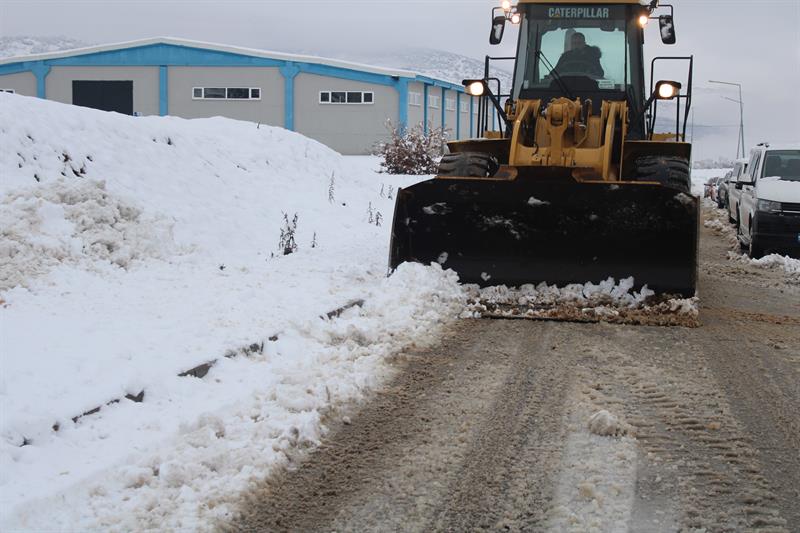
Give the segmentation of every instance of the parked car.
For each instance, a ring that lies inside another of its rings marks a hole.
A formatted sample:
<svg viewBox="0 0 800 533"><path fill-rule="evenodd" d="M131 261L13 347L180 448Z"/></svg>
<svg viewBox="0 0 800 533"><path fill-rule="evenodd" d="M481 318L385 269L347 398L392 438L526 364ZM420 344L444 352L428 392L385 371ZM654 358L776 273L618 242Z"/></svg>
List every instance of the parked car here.
<svg viewBox="0 0 800 533"><path fill-rule="evenodd" d="M740 196L741 196L742 185L739 180L744 176L747 170L748 159L740 159L735 162L731 177L728 186L728 214L729 222L738 225L738 217Z"/></svg>
<svg viewBox="0 0 800 533"><path fill-rule="evenodd" d="M752 150L747 172L742 179L742 184L739 211L738 239L741 245L751 257L757 258L767 253L775 252L786 253L795 257L800 257L800 144L778 146L761 143Z"/></svg>
<svg viewBox="0 0 800 533"><path fill-rule="evenodd" d="M717 183L716 188L716 197L717 205L719 209L727 209L728 203L728 184L732 175L732 171L728 171Z"/></svg>

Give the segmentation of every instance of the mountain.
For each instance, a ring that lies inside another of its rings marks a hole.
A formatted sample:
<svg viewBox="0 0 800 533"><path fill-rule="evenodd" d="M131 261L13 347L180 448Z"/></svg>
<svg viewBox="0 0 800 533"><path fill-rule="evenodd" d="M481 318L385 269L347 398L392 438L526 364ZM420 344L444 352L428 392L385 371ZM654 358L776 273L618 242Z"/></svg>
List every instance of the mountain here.
<svg viewBox="0 0 800 533"><path fill-rule="evenodd" d="M23 36L0 36L0 58L12 57L51 52L85 47L91 44L75 39L61 36L53 37Z"/></svg>
<svg viewBox="0 0 800 533"><path fill-rule="evenodd" d="M349 61L377 66L413 71L424 75L458 84L464 79L477 78L483 78L484 72L484 61L447 51L424 48L410 48L391 52L345 51L327 51L323 53L305 50L300 53L324 56ZM506 93L511 86L512 78L513 62L505 61L496 63L490 71L491 75L500 79L502 92Z"/></svg>

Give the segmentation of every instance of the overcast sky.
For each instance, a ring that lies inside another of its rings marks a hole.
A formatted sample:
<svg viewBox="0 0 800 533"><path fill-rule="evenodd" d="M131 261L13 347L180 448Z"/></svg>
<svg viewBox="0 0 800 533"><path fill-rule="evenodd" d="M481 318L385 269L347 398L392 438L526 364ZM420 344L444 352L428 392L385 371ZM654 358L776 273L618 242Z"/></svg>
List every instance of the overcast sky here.
<svg viewBox="0 0 800 533"><path fill-rule="evenodd" d="M155 36L170 36L276 50L325 52L376 51L413 47L438 48L482 59L484 54L502 55L513 53L514 31L508 33L501 47L488 47L489 10L500 2L487 0L309 0L300 2L265 0L0 0L0 35L66 36L94 43L116 42ZM695 86L698 92L694 107L698 156L735 155L737 128L727 128L708 135L706 126L732 126L738 124L738 105L723 99L722 95L737 98L736 88L715 87L714 92L704 91L710 78L743 83L747 145L764 140L800 141L800 6L800 0L675 0L678 44L669 48L660 43L655 25L648 28L647 55L696 55Z"/></svg>

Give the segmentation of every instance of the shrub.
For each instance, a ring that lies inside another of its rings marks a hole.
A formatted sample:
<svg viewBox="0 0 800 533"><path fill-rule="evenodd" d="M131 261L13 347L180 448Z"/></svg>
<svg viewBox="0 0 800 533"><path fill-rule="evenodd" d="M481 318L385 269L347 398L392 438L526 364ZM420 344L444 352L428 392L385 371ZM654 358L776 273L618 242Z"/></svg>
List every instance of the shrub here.
<svg viewBox="0 0 800 533"><path fill-rule="evenodd" d="M295 239L295 234L297 229L298 217L296 212L290 222L288 215L283 213L284 224L280 231L279 244L279 252L286 256L297 251L297 245Z"/></svg>
<svg viewBox="0 0 800 533"><path fill-rule="evenodd" d="M426 134L421 123L411 128L399 128L387 123L390 131L390 140L377 144L377 154L382 157L381 166L383 171L392 174L426 175L436 173L439 160L443 154L444 146L447 140L447 133L442 128L430 129Z"/></svg>

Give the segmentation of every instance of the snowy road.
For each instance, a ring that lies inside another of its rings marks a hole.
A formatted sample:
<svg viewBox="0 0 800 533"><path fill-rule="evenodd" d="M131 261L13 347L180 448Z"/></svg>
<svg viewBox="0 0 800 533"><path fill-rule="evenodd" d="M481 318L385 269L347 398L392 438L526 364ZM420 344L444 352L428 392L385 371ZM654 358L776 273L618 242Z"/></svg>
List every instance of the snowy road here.
<svg viewBox="0 0 800 533"><path fill-rule="evenodd" d="M694 329L523 321L463 320L452 326L432 349L407 351L397 359L398 377L357 412L341 419L319 449L290 472L273 479L242 502L240 519L227 525L230 530L383 531L463 531L475 529L526 531L672 531L705 528L709 531L797 531L800 527L800 420L800 287L787 282L784 273L726 260L729 243L704 228L700 274L701 327Z"/></svg>

